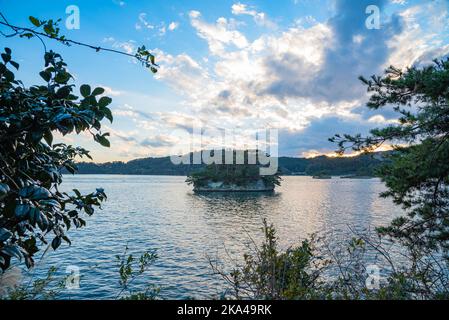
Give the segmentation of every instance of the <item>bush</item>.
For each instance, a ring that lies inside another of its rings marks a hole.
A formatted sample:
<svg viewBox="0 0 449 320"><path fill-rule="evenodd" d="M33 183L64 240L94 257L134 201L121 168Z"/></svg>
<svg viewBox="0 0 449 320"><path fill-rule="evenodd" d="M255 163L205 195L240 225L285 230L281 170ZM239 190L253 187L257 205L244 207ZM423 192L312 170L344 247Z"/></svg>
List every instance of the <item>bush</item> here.
<svg viewBox="0 0 449 320"><path fill-rule="evenodd" d="M91 89L90 85L81 85L80 96L75 95L75 86L69 83L73 77L67 70L67 66L60 55L51 51L44 54L44 69L39 73L45 84L26 87L14 77L13 68L18 69L19 65L12 59L10 48L5 48L0 65L0 245L0 270L9 268L12 257L23 260L28 268L34 265L34 256L38 249L39 242L46 244L49 240L53 249L57 249L63 240L70 244L66 233L72 226L81 227L85 225L83 213L88 216L93 214L96 207L100 207L101 202L107 198L102 188L88 195L82 195L77 189L71 194L59 191L59 187L62 181L62 171L67 170L72 173L76 172L75 157L90 157L87 150L62 143L53 144L53 134L58 133L66 135L74 132L78 134L85 131L91 134L93 139L104 146L109 146L108 133L101 133L101 121L105 118L112 121L112 115L108 107L112 100L104 95L104 88Z"/></svg>
<svg viewBox="0 0 449 320"><path fill-rule="evenodd" d="M228 283L223 294L223 298L242 299L293 300L326 299L376 300L383 299L393 300L410 299L447 299L449 295L449 276L446 266L442 260L432 256L418 257L402 252L403 259L396 262L392 254L392 246L377 234L358 233L351 240L336 241L335 237L318 237L314 235L301 242L299 246L292 247L283 252L279 251L275 228L264 221L264 241L259 245L255 245L250 252L244 255L243 264L235 266L231 272L225 272L219 268L217 263L210 261L213 271ZM368 266L379 266L384 272L373 277ZM370 281L376 279L376 284Z"/></svg>

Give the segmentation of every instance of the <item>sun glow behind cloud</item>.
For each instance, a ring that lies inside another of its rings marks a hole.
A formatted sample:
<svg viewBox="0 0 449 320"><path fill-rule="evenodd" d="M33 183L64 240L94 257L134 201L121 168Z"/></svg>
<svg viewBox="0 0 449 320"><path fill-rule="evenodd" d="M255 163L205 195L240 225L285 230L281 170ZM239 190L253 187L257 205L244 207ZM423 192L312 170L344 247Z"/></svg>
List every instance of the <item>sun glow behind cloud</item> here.
<svg viewBox="0 0 449 320"><path fill-rule="evenodd" d="M368 111L364 106L367 99L365 88L356 78L360 75L380 74L390 64L405 67L417 63L428 63L432 58L441 57L449 53L447 2L442 1L405 3L385 0L365 1L336 0L328 2L329 12L325 17L318 10L300 12L288 21L283 21L274 12L261 5L238 2L229 3L227 10L211 13L192 4L189 9L161 20L142 11L136 16L134 32L151 37L174 37L180 33L187 34L206 48L201 51L196 43L190 50L153 49L161 69L154 78L158 84L165 86L175 100L169 100L163 110L147 110L144 98L136 99L134 93L108 85L107 92L119 102L112 108L116 119L111 128L114 150L96 157L97 161L116 159L127 160L137 157L170 155L170 149L178 140L172 135L175 129L189 130L195 121L201 121L206 128L239 128L251 133L259 129L276 128L280 130L279 155L299 156L332 155L336 145L328 144L327 139L336 133L367 133L370 128L395 124L397 120L389 110ZM364 26L366 4L376 4L382 9L381 30L369 30ZM119 40L117 35L104 36L104 43L132 53L138 42L134 40Z"/></svg>

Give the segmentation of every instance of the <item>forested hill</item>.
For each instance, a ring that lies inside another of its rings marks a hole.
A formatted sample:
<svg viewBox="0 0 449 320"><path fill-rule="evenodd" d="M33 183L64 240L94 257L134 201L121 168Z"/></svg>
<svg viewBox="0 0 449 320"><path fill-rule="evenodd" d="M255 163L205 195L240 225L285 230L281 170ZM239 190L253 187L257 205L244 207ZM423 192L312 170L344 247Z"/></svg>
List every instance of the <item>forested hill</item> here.
<svg viewBox="0 0 449 320"><path fill-rule="evenodd" d="M343 157L337 158L333 157L321 156L313 158L305 158L283 157L279 157L279 167L282 175L315 175L319 174L340 175L349 175L353 174L360 175L374 175L374 169L379 166L381 162L385 160L382 153L374 153L372 154L366 154L353 157ZM201 168L203 165L176 165L171 162L170 157L153 158L149 157L130 161L126 163L122 162L111 162L98 164L82 162L78 164L79 174L116 174L139 175L186 175Z"/></svg>

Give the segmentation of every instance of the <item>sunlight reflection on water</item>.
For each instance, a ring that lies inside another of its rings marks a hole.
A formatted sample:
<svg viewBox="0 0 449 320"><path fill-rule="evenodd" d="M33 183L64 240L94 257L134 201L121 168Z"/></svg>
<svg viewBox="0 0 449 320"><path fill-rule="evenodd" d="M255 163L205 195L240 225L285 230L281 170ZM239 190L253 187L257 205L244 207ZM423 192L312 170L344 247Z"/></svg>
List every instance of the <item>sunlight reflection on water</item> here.
<svg viewBox="0 0 449 320"><path fill-rule="evenodd" d="M102 210L87 219L87 227L79 230L71 230L69 234L73 243L70 247L65 244L55 252L51 252L38 267L36 272L40 274L53 265L64 271L68 265L80 266L82 278L80 290L64 291L64 299L99 299L114 298L118 288L118 276L115 259L115 254L121 254L127 243L131 252L138 254L148 249L157 248L159 259L147 276L136 285L151 283L162 286L162 297L167 298L205 298L221 293L222 281L212 274L206 255L224 257L227 253L239 260L253 237L258 242L261 238L260 228L264 217L276 227L283 248L293 245L309 234L315 232L346 233L349 225L361 228L386 224L401 211L387 199L382 199L377 195L386 188L378 179L364 180L335 179L327 180L315 180L309 177L284 177L282 185L272 194L235 193L231 194L194 194L184 182L185 177L160 176L79 175L64 177L63 190L76 188L86 193L103 186L109 198Z"/></svg>

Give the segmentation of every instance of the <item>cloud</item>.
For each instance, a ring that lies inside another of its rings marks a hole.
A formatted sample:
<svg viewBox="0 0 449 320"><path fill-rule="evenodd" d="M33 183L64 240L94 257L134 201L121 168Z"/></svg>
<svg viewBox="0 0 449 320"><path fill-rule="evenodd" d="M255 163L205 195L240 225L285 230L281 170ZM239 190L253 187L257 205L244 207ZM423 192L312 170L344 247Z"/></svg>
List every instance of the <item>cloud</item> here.
<svg viewBox="0 0 449 320"><path fill-rule="evenodd" d="M448 3L433 1L434 2L421 5L417 5L407 8L399 14L403 21L404 25L403 32L397 34L389 40L387 44L390 51L390 55L384 66L385 67L393 65L399 68L404 68L413 65L427 65L431 63L433 59L443 57L449 55L449 45L444 43L449 32L449 26L446 22L449 20L448 7ZM441 30L441 32L435 32L435 30Z"/></svg>
<svg viewBox="0 0 449 320"><path fill-rule="evenodd" d="M123 93L123 91L115 90L112 88L108 86L102 85L101 84L97 86L104 88L103 89L105 90L104 95L107 96L112 96L116 97L117 96L121 96Z"/></svg>
<svg viewBox="0 0 449 320"><path fill-rule="evenodd" d="M137 138L135 137L137 133L136 131L124 132L126 131L117 130L106 125L105 124L104 129L110 133L112 138L117 138L122 141L127 142L137 142Z"/></svg>
<svg viewBox="0 0 449 320"><path fill-rule="evenodd" d="M152 30L156 27L155 26L149 23L146 18L147 16L147 14L143 12L138 15L138 22L136 22L135 26L136 30L142 30L143 28Z"/></svg>
<svg viewBox="0 0 449 320"><path fill-rule="evenodd" d="M267 17L266 13L262 12L259 12L254 9L249 7L245 4L239 3L237 3L232 5L231 10L232 8L232 14L237 15L247 15L252 16L256 24L267 27L271 28L275 28L276 24L270 21Z"/></svg>
<svg viewBox="0 0 449 320"><path fill-rule="evenodd" d="M196 19L196 18L200 17L201 13L199 11L195 10L191 10L189 13L189 17L192 19Z"/></svg>
<svg viewBox="0 0 449 320"><path fill-rule="evenodd" d="M210 24L205 22L200 19L201 15L200 12L194 10L189 12L189 16L191 20L191 25L197 30L197 34L208 42L209 47L211 54L220 55L224 53L227 46L232 45L240 49L245 47L249 44L246 38L242 33L234 29L235 25L223 17L217 19L215 24Z"/></svg>
<svg viewBox="0 0 449 320"><path fill-rule="evenodd" d="M318 21L310 16L301 17L284 29L247 37L240 29L240 24L231 18L220 17L214 21L206 21L198 10L189 11L190 23L199 38L207 42L209 54L203 57L186 53L172 54L155 49L160 67L156 79L167 84L184 98L177 112L155 112L147 114L125 105L113 110L115 115L131 119L141 131L139 141L133 142L138 147L152 152L169 154L170 143L175 141L171 135L171 130L182 129L192 133L193 123L200 121L206 129L220 128L238 128L250 133L258 129L280 128L280 154L295 156L332 152L336 146L326 140L337 133L367 134L371 128L386 126L396 123L395 113L387 108L373 111L364 106L367 99L366 89L357 79L359 75L381 74L387 65L391 63L401 66L426 63L432 59L449 53L449 44L440 30L448 31L446 8L424 4L410 7L394 6L399 10L392 13L385 7L392 4L386 0L361 0L356 2L348 0L334 0L333 15L327 20ZM368 4L377 5L381 10L381 29L368 30L365 26L365 9ZM231 9L233 16L247 15L254 18L261 14L255 8L237 2ZM217 142L208 136L207 141ZM171 30L170 23L166 30Z"/></svg>
<svg viewBox="0 0 449 320"><path fill-rule="evenodd" d="M136 42L133 40L123 41L123 42L115 40L113 37L108 37L103 39L103 42L108 43L110 43L113 48L120 49L124 50L126 53L131 54L135 53L137 49Z"/></svg>
<svg viewBox="0 0 449 320"><path fill-rule="evenodd" d="M392 3L397 4L404 5L408 2L405 0L391 0Z"/></svg>
<svg viewBox="0 0 449 320"><path fill-rule="evenodd" d="M174 21L170 23L168 27L168 30L173 31L179 27L179 22L174 22Z"/></svg>
<svg viewBox="0 0 449 320"><path fill-rule="evenodd" d="M158 117L158 123L163 123L165 127L172 131L178 129L184 130L188 132L192 132L193 126L201 120L194 116L177 112L159 112L154 114Z"/></svg>
<svg viewBox="0 0 449 320"><path fill-rule="evenodd" d="M382 115L378 114L369 118L368 121L370 123L379 124L377 125L394 124L398 124L398 120L396 119L388 119L388 120Z"/></svg>
<svg viewBox="0 0 449 320"><path fill-rule="evenodd" d="M175 56L163 53L162 51L157 51L158 61L161 66L160 70L156 76L156 79L162 80L168 84L180 93L190 96L192 99L199 98L203 94L203 90L206 86L205 83L207 83L209 79L208 73L201 67L199 63L186 54L182 54Z"/></svg>
<svg viewBox="0 0 449 320"><path fill-rule="evenodd" d="M358 75L379 70L386 56L376 57L371 66L362 61L362 67L350 66L359 63L366 49L362 45L374 46L374 53L368 50L371 56L383 52L375 46L386 47L385 41L374 45L374 35L367 34L364 23L364 14L360 20L361 26L349 31L349 37L342 34L348 31L345 27L354 19L355 13L343 13L349 4L346 0L340 6L333 19L323 23L316 23L306 29L302 26L292 27L278 34L265 34L251 42L224 18L220 18L214 23L205 22L198 11L189 12L192 26L197 30L198 36L208 42L210 53L217 57L212 65L204 66L186 54L174 56L163 53L158 54L161 64L160 74L156 77L167 83L186 97L186 105L191 106L191 113L200 120L217 127L246 127L254 129L279 127L292 132L299 132L305 129L318 119L332 115L352 120L362 120L353 110L361 105L360 101L364 96L364 89L357 79ZM255 13L247 7L240 4L233 7L234 14ZM392 30L388 28L375 36L382 39L382 33L388 40ZM334 65L332 59L340 59L339 63L348 69ZM350 91L357 87L356 93Z"/></svg>
<svg viewBox="0 0 449 320"><path fill-rule="evenodd" d="M158 135L151 137L147 138L140 142L140 145L146 147L151 147L155 148L164 147L170 147L174 145L177 141L173 136L167 135Z"/></svg>
<svg viewBox="0 0 449 320"><path fill-rule="evenodd" d="M381 16L381 29L366 29L365 22L367 16L364 12L367 5L377 5L382 13L386 2L382 0L373 1L369 0L352 1L348 0L337 0L336 5L336 13L327 23L333 34L333 45L326 50L325 59L318 77L314 80L316 89L312 93L315 98L333 102L358 98L363 96L365 89L358 80L359 75L368 76L381 73L389 55L389 49L387 45L394 35L402 32L402 22L400 17L394 14L389 17L385 15Z"/></svg>
<svg viewBox="0 0 449 320"><path fill-rule="evenodd" d="M306 15L308 16L301 17L295 20L295 22L294 22L296 26L299 26L304 28L308 26L312 26L318 23L318 21L311 15Z"/></svg>
<svg viewBox="0 0 449 320"><path fill-rule="evenodd" d="M147 13L143 12L138 15L138 20L135 25L135 29L139 31L146 30L157 31L157 35L162 36L166 35L167 28L165 22L161 22L157 24L153 24L147 21ZM177 22L171 22L168 28L171 32L177 28L178 24Z"/></svg>
<svg viewBox="0 0 449 320"><path fill-rule="evenodd" d="M128 117L137 121L143 118L149 120L153 120L154 116L150 113L135 109L135 108L127 104L122 105L117 108L114 108L112 111L114 115L119 116Z"/></svg>

